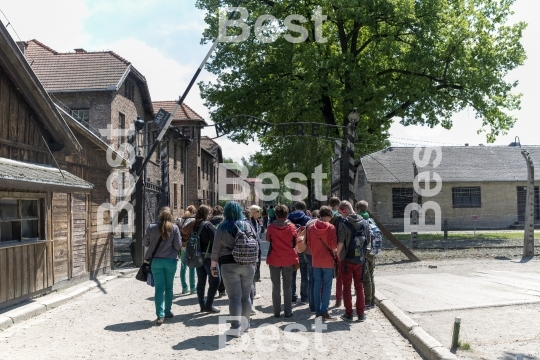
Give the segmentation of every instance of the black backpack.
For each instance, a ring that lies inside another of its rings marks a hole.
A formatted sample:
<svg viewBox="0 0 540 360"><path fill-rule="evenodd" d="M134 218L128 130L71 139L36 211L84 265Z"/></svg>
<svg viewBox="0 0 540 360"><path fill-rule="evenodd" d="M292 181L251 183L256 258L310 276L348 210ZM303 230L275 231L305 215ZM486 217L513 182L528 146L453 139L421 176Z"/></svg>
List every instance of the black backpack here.
<svg viewBox="0 0 540 360"><path fill-rule="evenodd" d="M350 242L347 248L345 259L348 260L355 260L360 263L364 263L368 244L365 231L367 224L366 220L362 219L362 229L358 230L351 224L345 219L341 219L341 221L351 232L351 237Z"/></svg>
<svg viewBox="0 0 540 360"><path fill-rule="evenodd" d="M191 268L195 268L200 267L204 265L204 260L209 251L210 243L209 241L206 251L203 257L200 247L200 235L206 224L207 223L202 221L197 232L192 231L186 245L186 262L187 266Z"/></svg>

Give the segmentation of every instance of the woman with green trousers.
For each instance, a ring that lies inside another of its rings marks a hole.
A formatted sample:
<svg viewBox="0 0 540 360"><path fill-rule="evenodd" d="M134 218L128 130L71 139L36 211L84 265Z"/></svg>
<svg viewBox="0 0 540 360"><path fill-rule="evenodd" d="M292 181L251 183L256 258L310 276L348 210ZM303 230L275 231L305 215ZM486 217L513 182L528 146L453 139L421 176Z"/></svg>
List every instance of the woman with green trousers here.
<svg viewBox="0 0 540 360"><path fill-rule="evenodd" d="M178 252L181 247L180 232L178 228L174 223L172 213L169 207L163 207L160 212L157 222L150 224L146 231L143 241L143 246L148 247L147 251L145 255L145 260L151 262L151 272L154 280L155 288L155 305L158 325L162 324L165 318L173 318L171 310L173 297L173 284L177 268L178 256ZM154 258L151 257L155 251Z"/></svg>

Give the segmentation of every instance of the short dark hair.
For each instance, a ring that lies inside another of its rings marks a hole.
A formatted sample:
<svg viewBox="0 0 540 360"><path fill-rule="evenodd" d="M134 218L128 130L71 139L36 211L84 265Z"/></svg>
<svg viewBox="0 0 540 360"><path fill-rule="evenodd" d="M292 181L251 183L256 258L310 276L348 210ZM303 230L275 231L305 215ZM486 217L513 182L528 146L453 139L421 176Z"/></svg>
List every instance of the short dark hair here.
<svg viewBox="0 0 540 360"><path fill-rule="evenodd" d="M357 211L363 212L367 211L368 207L368 202L364 200L360 200L362 201L358 201L355 205L355 207Z"/></svg>
<svg viewBox="0 0 540 360"><path fill-rule="evenodd" d="M297 203L296 201L295 208L296 210L305 211L306 211L306 203L303 201L298 201Z"/></svg>
<svg viewBox="0 0 540 360"><path fill-rule="evenodd" d="M275 215L276 217L281 219L283 218L287 218L288 214L289 214L289 210L287 206L282 204L277 204L274 209L275 211Z"/></svg>
<svg viewBox="0 0 540 360"><path fill-rule="evenodd" d="M333 217L333 211L331 207L327 206L322 206L319 211L319 217L321 218L327 216Z"/></svg>
<svg viewBox="0 0 540 360"><path fill-rule="evenodd" d="M318 210L314 210L312 213L312 218L319 218L320 216L320 211Z"/></svg>
<svg viewBox="0 0 540 360"><path fill-rule="evenodd" d="M218 205L216 206L215 206L213 210L213 214L214 216L218 216L223 215L223 207L219 205Z"/></svg>
<svg viewBox="0 0 540 360"><path fill-rule="evenodd" d="M337 197L331 197L329 200L328 205L333 208L340 205L341 200Z"/></svg>

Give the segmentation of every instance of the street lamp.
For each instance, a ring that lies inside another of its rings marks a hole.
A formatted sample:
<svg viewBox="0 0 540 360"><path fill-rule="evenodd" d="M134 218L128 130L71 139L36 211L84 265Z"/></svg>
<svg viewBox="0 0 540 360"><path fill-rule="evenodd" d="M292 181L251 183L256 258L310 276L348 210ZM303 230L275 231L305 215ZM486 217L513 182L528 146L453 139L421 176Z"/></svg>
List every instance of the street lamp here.
<svg viewBox="0 0 540 360"><path fill-rule="evenodd" d="M350 123L355 124L359 121L360 117L358 113L357 108L353 108L352 112L349 114L348 118L350 122Z"/></svg>

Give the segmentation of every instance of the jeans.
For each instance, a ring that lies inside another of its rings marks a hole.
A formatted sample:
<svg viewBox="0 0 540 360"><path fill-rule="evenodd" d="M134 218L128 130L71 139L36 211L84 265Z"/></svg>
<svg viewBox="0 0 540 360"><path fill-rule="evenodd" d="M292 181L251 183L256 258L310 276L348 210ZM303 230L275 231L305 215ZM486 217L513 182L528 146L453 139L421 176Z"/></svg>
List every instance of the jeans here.
<svg viewBox="0 0 540 360"><path fill-rule="evenodd" d="M263 217L263 227L266 228L268 227L268 217Z"/></svg>
<svg viewBox="0 0 540 360"><path fill-rule="evenodd" d="M354 284L356 292L356 311L358 316L364 314L365 306L364 292L363 285L362 276L362 272L363 264L358 264L350 263L345 261L346 263L346 272L344 269L343 276L343 297L345 309L345 313L348 315L353 315L351 285L354 280Z"/></svg>
<svg viewBox="0 0 540 360"><path fill-rule="evenodd" d="M308 269L308 265L303 255L304 254L299 254L299 260L301 279L300 292L301 300L302 302L307 301L309 300L308 291L309 276Z"/></svg>
<svg viewBox="0 0 540 360"><path fill-rule="evenodd" d="M210 267L211 267L211 258L205 258L203 266L196 268L198 281L197 286L197 294L199 303L201 310L210 309L213 305L214 298L220 283L221 278L219 274L219 265L218 268L218 277L212 276ZM206 288L207 277L208 279L209 286L207 294L206 303L204 297L205 286Z"/></svg>
<svg viewBox="0 0 540 360"><path fill-rule="evenodd" d="M181 254L180 280L181 281L182 289L183 292L187 292L189 290L193 291L194 289L195 291L195 268L191 268L187 267L186 260L186 253L185 249L182 249ZM186 269L189 269L189 288L188 290L188 285L186 282Z"/></svg>
<svg viewBox="0 0 540 360"><path fill-rule="evenodd" d="M298 297L296 293L296 291L297 285L296 287L297 270L296 270L292 272L291 285L291 298L292 302L296 302L296 301Z"/></svg>
<svg viewBox="0 0 540 360"><path fill-rule="evenodd" d="M241 265L234 263L230 263L221 265L221 275L226 288L229 301L229 315L232 317L241 317L242 324L240 323L239 319L231 321L231 327L234 329L238 329L242 325L242 331L249 327L249 322L251 311L251 304L250 295L255 269L255 265Z"/></svg>
<svg viewBox="0 0 540 360"><path fill-rule="evenodd" d="M273 311L275 316L279 316L281 311L281 287L280 280L282 279L283 292L284 304L284 308L285 316L290 316L292 313L292 305L290 301L291 297L291 281L293 270L293 266L281 267L269 266L270 270L270 276L272 284L272 299Z"/></svg>
<svg viewBox="0 0 540 360"><path fill-rule="evenodd" d="M308 298L310 311L313 312L315 311L315 306L314 287L314 283L312 263L312 255L305 254L301 254L305 257L306 267L307 265L308 281Z"/></svg>
<svg viewBox="0 0 540 360"><path fill-rule="evenodd" d="M334 268L313 268L314 278L315 307L316 313L319 314L323 314L327 312L329 306L332 283L334 272Z"/></svg>
<svg viewBox="0 0 540 360"><path fill-rule="evenodd" d="M156 311L156 315L159 319L171 313L172 302L173 298L173 287L174 279L177 268L177 259L161 258L153 258L151 265L151 270L155 286L155 294L154 298Z"/></svg>
<svg viewBox="0 0 540 360"><path fill-rule="evenodd" d="M364 270L363 283L365 295L365 303L370 305L374 305L375 284L374 281L375 255L368 254L366 257L365 269Z"/></svg>

